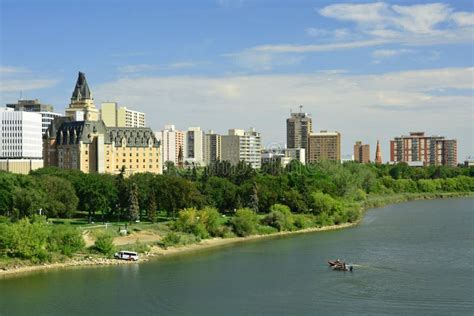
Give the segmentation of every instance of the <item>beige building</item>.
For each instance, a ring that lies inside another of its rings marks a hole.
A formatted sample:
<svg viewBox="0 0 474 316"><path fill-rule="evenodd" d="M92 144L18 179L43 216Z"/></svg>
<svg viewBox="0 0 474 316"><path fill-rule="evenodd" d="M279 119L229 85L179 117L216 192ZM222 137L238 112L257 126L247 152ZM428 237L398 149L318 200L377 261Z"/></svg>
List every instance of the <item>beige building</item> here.
<svg viewBox="0 0 474 316"><path fill-rule="evenodd" d="M83 73L79 73L78 82L74 91L71 105L66 111L69 116L55 119L46 133L43 142L43 153L45 166L56 166L60 168L80 170L87 173L95 172L116 174L124 170L126 175L141 172L161 173L161 158L160 143L150 128L140 127L107 127L103 121L99 119L88 87ZM84 112L84 120L77 120L77 113Z"/></svg>
<svg viewBox="0 0 474 316"><path fill-rule="evenodd" d="M145 113L132 110L128 109L125 106L119 107L116 102L106 102L101 104L100 115L101 119L102 119L107 127L145 127Z"/></svg>
<svg viewBox="0 0 474 316"><path fill-rule="evenodd" d="M308 139L308 162L313 162L326 160L341 161L341 134L338 132L332 132L322 131L319 133L311 133Z"/></svg>
<svg viewBox="0 0 474 316"><path fill-rule="evenodd" d="M362 144L362 142L361 141L357 141L354 146L354 161L362 163L369 163L370 161L370 145L368 144Z"/></svg>

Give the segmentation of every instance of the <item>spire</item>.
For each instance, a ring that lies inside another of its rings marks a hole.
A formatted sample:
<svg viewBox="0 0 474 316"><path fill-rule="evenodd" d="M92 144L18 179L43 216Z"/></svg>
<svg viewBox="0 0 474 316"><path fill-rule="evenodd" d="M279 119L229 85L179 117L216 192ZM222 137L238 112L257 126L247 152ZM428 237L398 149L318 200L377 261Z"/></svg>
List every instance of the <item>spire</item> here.
<svg viewBox="0 0 474 316"><path fill-rule="evenodd" d="M81 72L79 72L78 77L72 96L71 100L77 100L92 99L91 93L86 80L85 74Z"/></svg>
<svg viewBox="0 0 474 316"><path fill-rule="evenodd" d="M377 140L376 152L375 159L375 163L378 164L382 164L382 158L380 146L379 140Z"/></svg>

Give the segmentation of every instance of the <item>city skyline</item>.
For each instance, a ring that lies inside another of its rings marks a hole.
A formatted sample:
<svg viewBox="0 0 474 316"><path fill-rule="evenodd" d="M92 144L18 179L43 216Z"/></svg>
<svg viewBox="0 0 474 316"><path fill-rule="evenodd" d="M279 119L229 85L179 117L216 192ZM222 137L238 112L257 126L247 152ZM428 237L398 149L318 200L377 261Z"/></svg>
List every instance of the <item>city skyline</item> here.
<svg viewBox="0 0 474 316"><path fill-rule="evenodd" d="M362 4L349 4L320 1L279 2L217 1L166 3L155 4L141 1L132 9L123 2L112 6L110 1L61 3L56 1L47 1L41 4L30 1L3 1L1 5L2 29L2 57L0 63L1 103L14 103L21 96L54 105L56 112L64 112L71 93L70 84L78 70L85 72L92 87L96 104L112 101L148 114L147 123L156 132L166 124L175 124L181 129L197 126L223 134L230 128L254 127L261 132L263 144L285 142L285 122L291 108L295 113L302 104L305 112L312 113L314 131L336 130L342 133L342 154L351 153L354 142L360 140L373 146L380 138L383 158L389 157L389 140L398 135L419 131L458 139L459 161L473 154L472 121L472 93L473 15L471 2L440 3L397 1ZM35 15L44 17L34 30L23 20L31 20ZM107 37L111 29L118 31Z"/></svg>

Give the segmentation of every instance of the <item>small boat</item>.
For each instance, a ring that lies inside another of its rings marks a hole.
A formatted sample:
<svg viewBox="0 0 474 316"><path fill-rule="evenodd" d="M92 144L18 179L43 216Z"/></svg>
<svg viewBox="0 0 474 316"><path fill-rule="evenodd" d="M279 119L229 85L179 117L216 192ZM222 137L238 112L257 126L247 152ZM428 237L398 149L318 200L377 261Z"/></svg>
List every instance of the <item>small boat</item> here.
<svg viewBox="0 0 474 316"><path fill-rule="evenodd" d="M332 267L333 270L338 271L353 271L353 266L351 265L345 265L347 264L343 261L341 261L338 259L336 260L332 260L328 261L329 266Z"/></svg>

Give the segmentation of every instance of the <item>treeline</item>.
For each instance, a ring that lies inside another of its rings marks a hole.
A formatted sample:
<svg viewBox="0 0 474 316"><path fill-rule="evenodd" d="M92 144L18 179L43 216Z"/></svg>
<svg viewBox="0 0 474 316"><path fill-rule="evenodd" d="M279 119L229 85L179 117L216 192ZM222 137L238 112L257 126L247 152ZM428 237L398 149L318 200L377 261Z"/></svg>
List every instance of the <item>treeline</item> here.
<svg viewBox="0 0 474 316"><path fill-rule="evenodd" d="M233 167L227 162L219 162L204 168L179 170L169 163L164 175L146 173L136 174L126 178L122 175L92 174L54 168L45 168L37 170L28 175L22 175L0 172L0 215L15 220L41 213L48 217L69 217L86 216L93 220L111 220L138 219L155 221L158 213L175 218L180 210L191 208L200 209L214 206L222 214L232 214L239 209L249 208L256 213L270 213L272 206L278 204L286 206L294 213L317 215L328 211L321 205L323 201L329 201L336 213L354 201L363 201L367 194L414 193L421 192L474 192L474 168L448 167L435 167L413 168L403 164L393 165L367 165L355 163L340 163L324 162L304 166L295 161L285 168L275 164L267 164L257 171L242 163Z"/></svg>

